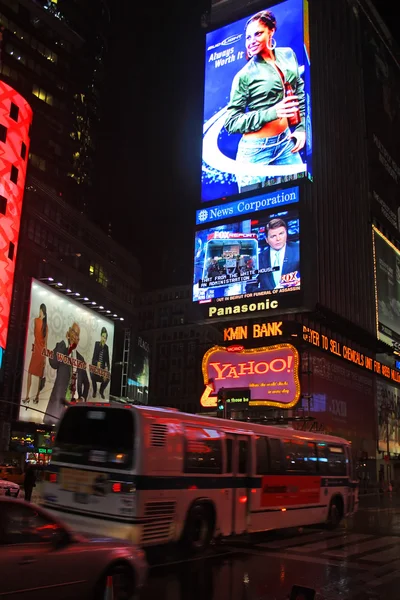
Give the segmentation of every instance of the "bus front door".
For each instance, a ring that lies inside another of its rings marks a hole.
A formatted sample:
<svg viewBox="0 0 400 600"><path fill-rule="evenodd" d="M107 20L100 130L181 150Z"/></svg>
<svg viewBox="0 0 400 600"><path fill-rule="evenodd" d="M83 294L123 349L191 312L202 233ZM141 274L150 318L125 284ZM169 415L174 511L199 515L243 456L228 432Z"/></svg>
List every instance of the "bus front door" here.
<svg viewBox="0 0 400 600"><path fill-rule="evenodd" d="M250 449L250 438L246 436L233 436L233 483L232 506L232 530L235 534L239 534L248 530L249 526L248 520L250 513L250 494L249 483L251 472Z"/></svg>

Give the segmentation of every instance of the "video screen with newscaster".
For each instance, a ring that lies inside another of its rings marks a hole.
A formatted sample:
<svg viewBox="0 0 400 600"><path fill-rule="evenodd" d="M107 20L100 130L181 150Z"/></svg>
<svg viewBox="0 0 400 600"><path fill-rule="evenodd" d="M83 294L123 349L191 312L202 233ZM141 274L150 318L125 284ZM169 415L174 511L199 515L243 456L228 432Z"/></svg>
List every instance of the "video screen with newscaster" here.
<svg viewBox="0 0 400 600"><path fill-rule="evenodd" d="M219 298L231 299L240 295L247 297L300 291L300 223L298 209L286 211L280 211L217 226L195 232L195 244L193 298L195 302L211 302Z"/></svg>

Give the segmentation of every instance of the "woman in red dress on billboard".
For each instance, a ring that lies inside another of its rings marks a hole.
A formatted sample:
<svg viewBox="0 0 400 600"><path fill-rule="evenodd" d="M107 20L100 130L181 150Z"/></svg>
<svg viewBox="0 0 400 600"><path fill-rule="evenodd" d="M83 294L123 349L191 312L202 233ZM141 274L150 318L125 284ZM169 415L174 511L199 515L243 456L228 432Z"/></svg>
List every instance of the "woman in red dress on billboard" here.
<svg viewBox="0 0 400 600"><path fill-rule="evenodd" d="M304 82L300 74L296 55L291 48L277 48L274 36L276 29L276 19L271 11L266 10L253 15L246 23L245 36L247 64L237 73L233 81L225 125L226 130L231 134L242 134L236 157L237 170L236 177L240 193L248 186L263 187L269 177L277 177L281 168L281 177L286 174L282 167L288 166L287 174L300 171L304 166L299 152L305 146L305 101ZM259 174L267 166L271 167L271 176ZM279 167L274 172L273 167Z"/></svg>
<svg viewBox="0 0 400 600"><path fill-rule="evenodd" d="M30 399L29 395L32 381L32 375L38 377L38 384L36 396L33 401L36 405L39 401L39 396L41 389L41 381L44 375L45 361L45 357L42 353L43 350L47 348L48 327L47 322L47 310L46 305L42 303L40 306L39 315L38 317L34 319L34 342L32 346L32 354L28 370L27 385L26 398L22 401L26 404L29 403Z"/></svg>

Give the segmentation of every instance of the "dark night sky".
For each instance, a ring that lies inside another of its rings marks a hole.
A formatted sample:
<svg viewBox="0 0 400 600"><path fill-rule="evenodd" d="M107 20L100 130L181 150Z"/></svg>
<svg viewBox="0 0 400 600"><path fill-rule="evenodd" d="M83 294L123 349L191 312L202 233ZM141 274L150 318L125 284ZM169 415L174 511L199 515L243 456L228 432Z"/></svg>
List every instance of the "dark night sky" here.
<svg viewBox="0 0 400 600"><path fill-rule="evenodd" d="M120 0L112 3L113 22L108 63L108 73L104 104L103 135L100 143L97 189L99 210L112 224L112 236L139 258L142 265L144 286L152 288L191 282L191 273L194 212L200 196L203 48L204 31L200 25L201 14L207 8L208 0L177 0L155 4L145 1ZM393 0L374 0L375 5L399 43L400 39L397 23L398 8Z"/></svg>
<svg viewBox="0 0 400 600"><path fill-rule="evenodd" d="M153 287L190 282L194 212L200 191L202 109L203 31L200 26L200 19L206 0L176 0L170 3L158 3L157 10L152 3L124 0L113 3L114 19L113 33L110 46L109 69L105 106L104 133L100 160L99 203L110 214L113 238L122 242L142 263L144 284Z"/></svg>

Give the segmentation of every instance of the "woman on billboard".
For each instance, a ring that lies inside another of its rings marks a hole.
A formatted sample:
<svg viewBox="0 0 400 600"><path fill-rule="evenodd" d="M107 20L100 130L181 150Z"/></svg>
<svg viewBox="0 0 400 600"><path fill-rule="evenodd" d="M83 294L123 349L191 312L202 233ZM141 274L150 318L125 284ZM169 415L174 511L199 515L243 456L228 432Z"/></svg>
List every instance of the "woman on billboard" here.
<svg viewBox="0 0 400 600"><path fill-rule="evenodd" d="M236 75L233 81L225 126L229 134L238 133L243 134L239 144L236 158L237 168L236 178L240 192L246 186L263 185L269 177L283 176L304 171L303 163L299 153L305 144L305 103L304 82L299 73L299 68L295 52L290 48L277 48L274 36L276 29L276 19L271 11L260 11L246 22L245 32L247 63ZM282 166L291 166L285 172ZM266 170L266 166L272 167Z"/></svg>
<svg viewBox="0 0 400 600"><path fill-rule="evenodd" d="M38 383L37 392L33 402L38 405L39 399L39 395L42 388L42 383L44 375L45 361L45 357L42 353L43 350L47 348L48 327L47 322L47 309L46 305L42 303L39 310L39 316L34 319L34 342L32 346L32 354L28 370L27 385L26 397L23 401L25 404L29 403L30 399L29 395L32 381L32 375L38 377Z"/></svg>

